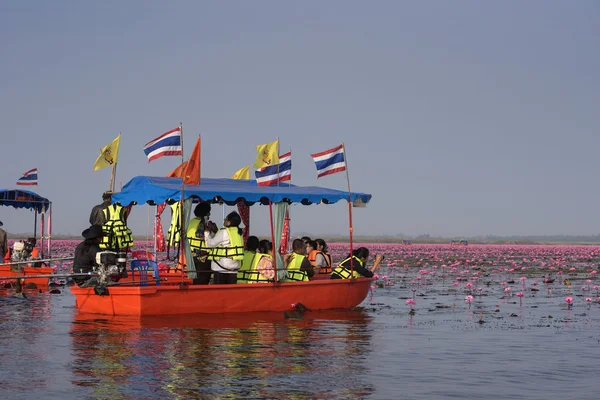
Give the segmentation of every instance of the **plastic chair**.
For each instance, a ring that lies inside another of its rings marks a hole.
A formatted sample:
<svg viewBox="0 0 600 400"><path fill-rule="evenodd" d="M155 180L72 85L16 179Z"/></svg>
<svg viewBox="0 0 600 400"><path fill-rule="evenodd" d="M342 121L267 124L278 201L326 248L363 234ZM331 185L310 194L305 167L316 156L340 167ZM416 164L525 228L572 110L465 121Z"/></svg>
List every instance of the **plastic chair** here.
<svg viewBox="0 0 600 400"><path fill-rule="evenodd" d="M139 274L140 286L148 286L148 279L149 281L148 271L152 269L156 282L156 286L160 285L159 270L158 266L156 262L152 260L132 260L130 264L131 266L132 277L132 281L135 281L135 271L137 270Z"/></svg>

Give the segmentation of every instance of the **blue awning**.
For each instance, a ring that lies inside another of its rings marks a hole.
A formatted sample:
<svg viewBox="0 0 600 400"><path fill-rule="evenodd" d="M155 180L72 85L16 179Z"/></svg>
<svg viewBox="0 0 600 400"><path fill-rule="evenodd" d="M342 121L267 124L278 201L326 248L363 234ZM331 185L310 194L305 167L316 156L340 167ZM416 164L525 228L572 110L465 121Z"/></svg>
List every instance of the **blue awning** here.
<svg viewBox="0 0 600 400"><path fill-rule="evenodd" d="M37 213L46 212L49 210L50 202L49 200L33 192L24 190L18 190L0 189L0 205L18 208L34 209Z"/></svg>
<svg viewBox="0 0 600 400"><path fill-rule="evenodd" d="M280 184L280 186L258 186L255 180L245 180L202 178L200 185L184 185L184 198L193 197L203 201L215 203L223 202L229 205L234 205L240 201L250 205L257 203L263 204L283 202L298 203L306 205L323 203L332 204L342 200L349 201L349 192L310 186L305 187L287 184ZM123 187L122 191L112 196L112 200L123 205L147 203L152 205L181 200L181 178L137 176L132 179ZM355 205L363 206L369 202L372 196L369 194L352 192L350 198Z"/></svg>

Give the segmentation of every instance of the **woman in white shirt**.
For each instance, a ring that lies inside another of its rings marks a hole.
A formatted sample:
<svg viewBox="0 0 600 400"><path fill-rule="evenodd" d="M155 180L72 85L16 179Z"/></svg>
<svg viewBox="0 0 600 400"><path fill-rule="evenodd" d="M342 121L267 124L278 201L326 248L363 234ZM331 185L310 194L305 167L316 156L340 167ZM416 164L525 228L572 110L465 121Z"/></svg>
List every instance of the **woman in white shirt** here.
<svg viewBox="0 0 600 400"><path fill-rule="evenodd" d="M224 221L224 228L217 231L216 226L213 222L209 221L206 226L205 237L205 242L207 247L212 248L208 258L211 262L211 269L214 273L213 284L235 284L237 281L237 272L240 267L244 249L243 239L241 235L243 230L239 228L241 221L241 216L235 211L227 215Z"/></svg>

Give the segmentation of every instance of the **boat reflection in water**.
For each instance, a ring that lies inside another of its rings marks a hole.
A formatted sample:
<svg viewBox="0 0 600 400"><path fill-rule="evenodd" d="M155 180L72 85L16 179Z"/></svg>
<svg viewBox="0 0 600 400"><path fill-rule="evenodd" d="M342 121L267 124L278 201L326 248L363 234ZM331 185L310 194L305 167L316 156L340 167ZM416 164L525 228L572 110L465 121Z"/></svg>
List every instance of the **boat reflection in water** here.
<svg viewBox="0 0 600 400"><path fill-rule="evenodd" d="M53 328L51 298L45 294L38 295L37 291L32 291L24 296L14 295L14 290L1 289L0 294L0 345L3 350L0 356L0 381L3 393L2 398L9 398L12 394L24 391L32 393L41 393L49 387L48 376L43 372L52 370L55 365L52 355L46 350L49 346L48 336Z"/></svg>
<svg viewBox="0 0 600 400"><path fill-rule="evenodd" d="M304 399L302 398L364 397L374 392L373 386L362 377L372 346L372 331L371 318L363 310L307 312L301 319L286 319L282 313L260 313L213 315L206 314L155 318L100 317L81 313L75 314L70 333L73 341L75 386L90 388L95 396L118 398L180 397L184 398L243 397Z"/></svg>

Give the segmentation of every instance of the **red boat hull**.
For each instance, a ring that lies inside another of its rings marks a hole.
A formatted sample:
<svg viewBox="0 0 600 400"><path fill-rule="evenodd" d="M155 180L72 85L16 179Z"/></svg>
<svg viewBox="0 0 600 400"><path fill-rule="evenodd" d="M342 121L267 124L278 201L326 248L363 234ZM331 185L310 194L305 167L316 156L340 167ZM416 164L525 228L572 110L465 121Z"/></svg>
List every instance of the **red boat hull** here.
<svg viewBox="0 0 600 400"><path fill-rule="evenodd" d="M93 288L71 287L71 291L76 297L76 305L82 313L129 316L178 315L202 313L238 313L268 311L291 311L294 303L301 303L310 310L348 309L359 305L368 295L372 278L361 278L354 280L322 280L292 283L216 285L163 285L137 286L133 287L119 286L108 287L109 294L102 296L95 294Z"/></svg>
<svg viewBox="0 0 600 400"><path fill-rule="evenodd" d="M20 275L25 277L23 284L24 285L31 283L35 284L38 288L43 289L48 287L49 280L50 279L46 277L42 278L26 278L27 275L45 275L54 273L54 269L49 267L22 267ZM20 274L15 270L11 270L10 265L0 265L0 276L5 276L16 277Z"/></svg>

